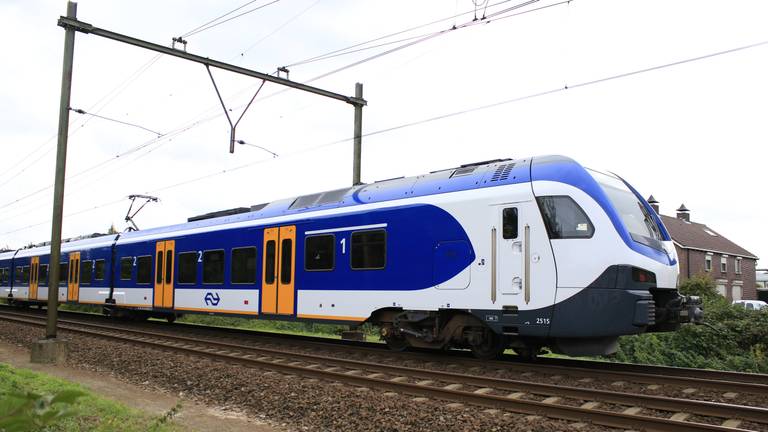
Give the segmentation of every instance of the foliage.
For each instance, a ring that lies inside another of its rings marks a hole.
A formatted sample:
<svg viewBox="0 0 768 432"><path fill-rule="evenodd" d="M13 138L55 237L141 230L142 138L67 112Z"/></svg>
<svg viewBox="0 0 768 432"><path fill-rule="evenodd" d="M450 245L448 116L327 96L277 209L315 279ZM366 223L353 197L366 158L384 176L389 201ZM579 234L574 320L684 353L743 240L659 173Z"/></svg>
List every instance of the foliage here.
<svg viewBox="0 0 768 432"><path fill-rule="evenodd" d="M101 398L79 386L47 375L13 367L0 363L0 432L23 431L70 432L90 431L97 432L116 431L137 432L141 431L168 432L176 430L171 420L179 413L180 405L176 406L162 416L152 417L110 400Z"/></svg>
<svg viewBox="0 0 768 432"><path fill-rule="evenodd" d="M704 277L696 277L682 283L680 289L682 293L701 296L704 301L705 325L684 324L678 331L669 333L653 333L620 338L618 351L613 360L625 362L655 364L686 367L742 371L760 373L768 373L768 311L754 311L730 305L726 299L716 293L712 281Z"/></svg>
<svg viewBox="0 0 768 432"><path fill-rule="evenodd" d="M38 430L52 425L67 417L73 416L75 412L70 406L78 399L86 394L82 391L71 389L64 389L53 395L44 395L31 392L12 392L0 398L0 404L6 407L8 413L0 418L0 430L7 432Z"/></svg>

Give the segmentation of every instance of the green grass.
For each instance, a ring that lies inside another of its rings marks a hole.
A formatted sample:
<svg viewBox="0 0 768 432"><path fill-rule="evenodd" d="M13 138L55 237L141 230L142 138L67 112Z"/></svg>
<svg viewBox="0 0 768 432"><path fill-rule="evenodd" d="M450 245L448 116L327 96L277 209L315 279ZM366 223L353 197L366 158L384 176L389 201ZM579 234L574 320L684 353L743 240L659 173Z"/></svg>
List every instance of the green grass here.
<svg viewBox="0 0 768 432"><path fill-rule="evenodd" d="M56 432L105 431L137 431L169 432L180 430L171 423L171 413L161 416L153 416L96 395L82 386L44 374L13 367L0 362L0 421L7 417L20 403L19 399L12 397L13 394L35 393L39 395L61 395L78 391L84 393L68 409L64 403L54 405L62 410L70 410L72 415L63 418L54 424L38 430Z"/></svg>
<svg viewBox="0 0 768 432"><path fill-rule="evenodd" d="M177 321L181 323L253 330L267 332L333 338L340 338L341 332L349 329L349 326L341 325L309 323L310 322L294 322L278 321L231 317L196 314L191 314L184 316ZM364 325L360 328L366 335L367 340L374 342L379 341L378 330L370 325Z"/></svg>

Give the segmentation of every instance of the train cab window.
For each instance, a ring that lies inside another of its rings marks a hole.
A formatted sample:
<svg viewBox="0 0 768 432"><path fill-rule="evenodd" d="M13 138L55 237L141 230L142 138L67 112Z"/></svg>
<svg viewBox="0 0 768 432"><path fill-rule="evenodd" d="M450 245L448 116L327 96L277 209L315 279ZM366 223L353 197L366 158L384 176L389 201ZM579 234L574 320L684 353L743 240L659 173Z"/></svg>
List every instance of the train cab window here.
<svg viewBox="0 0 768 432"><path fill-rule="evenodd" d="M504 239L516 239L518 236L518 209L514 207L503 209L502 216L502 231Z"/></svg>
<svg viewBox="0 0 768 432"><path fill-rule="evenodd" d="M69 275L69 264L65 262L60 264L59 281L59 285L62 286L66 285L68 281Z"/></svg>
<svg viewBox="0 0 768 432"><path fill-rule="evenodd" d="M283 239L281 242L281 255L280 278L280 284L290 284L292 277L292 262L293 254L292 250L293 242L291 239Z"/></svg>
<svg viewBox="0 0 768 432"><path fill-rule="evenodd" d="M152 273L152 256L141 256L136 258L137 268L137 284L147 284L151 283L152 279L151 273Z"/></svg>
<svg viewBox="0 0 768 432"><path fill-rule="evenodd" d="M203 284L222 284L224 281L224 250L215 250L211 251L207 251L203 252Z"/></svg>
<svg viewBox="0 0 768 432"><path fill-rule="evenodd" d="M351 268L359 270L368 269L384 269L386 262L386 230L372 230L366 231L353 232L351 236Z"/></svg>
<svg viewBox="0 0 768 432"><path fill-rule="evenodd" d="M48 265L46 264L41 264L40 267L39 271L38 284L44 286L48 284Z"/></svg>
<svg viewBox="0 0 768 432"><path fill-rule="evenodd" d="M178 284L196 284L197 268L197 252L190 252L178 253Z"/></svg>
<svg viewBox="0 0 768 432"><path fill-rule="evenodd" d="M105 260L101 259L103 260L97 260L95 261L94 270L94 279L97 280L104 280L105 278Z"/></svg>
<svg viewBox="0 0 768 432"><path fill-rule="evenodd" d="M305 241L305 270L310 271L324 271L333 270L335 257L335 235L330 235L308 236Z"/></svg>
<svg viewBox="0 0 768 432"><path fill-rule="evenodd" d="M275 282L276 252L276 243L273 239L266 242L265 251L265 265L264 284L270 285Z"/></svg>
<svg viewBox="0 0 768 432"><path fill-rule="evenodd" d="M550 239L568 239L591 238L594 233L594 227L587 215L583 210L571 197L565 196L543 196L536 199L543 218Z"/></svg>
<svg viewBox="0 0 768 432"><path fill-rule="evenodd" d="M256 247L246 247L244 248L240 248L232 249L231 254L231 282L234 284L252 284L256 282Z"/></svg>
<svg viewBox="0 0 768 432"><path fill-rule="evenodd" d="M92 283L93 271L93 261L89 260L81 261L80 278L80 284L85 284L87 285Z"/></svg>
<svg viewBox="0 0 768 432"><path fill-rule="evenodd" d="M133 257L123 257L120 261L120 280L130 280L132 271Z"/></svg>

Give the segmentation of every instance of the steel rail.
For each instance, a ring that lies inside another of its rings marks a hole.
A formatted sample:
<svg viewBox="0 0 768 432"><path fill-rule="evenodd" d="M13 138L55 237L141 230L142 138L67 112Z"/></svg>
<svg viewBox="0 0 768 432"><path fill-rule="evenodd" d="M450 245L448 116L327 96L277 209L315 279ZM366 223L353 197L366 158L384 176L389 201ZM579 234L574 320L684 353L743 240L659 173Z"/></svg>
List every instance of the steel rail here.
<svg viewBox="0 0 768 432"><path fill-rule="evenodd" d="M333 380L361 386L373 386L409 394L424 395L439 399L454 400L474 405L503 409L525 414L533 414L573 421L588 419L594 423L612 427L639 427L646 430L671 431L696 430L738 431L742 429L628 414L518 399L502 396L478 393L440 387L434 387L382 379L371 376L361 376L329 370L318 369L316 362L351 364L357 368L370 369L384 365L371 365L364 362L331 358L327 360L317 356L276 351L278 355L312 359L310 367L270 361L269 357L252 358L253 355L239 355L229 352L190 348L187 344L206 344L210 346L219 346L230 350L277 351L231 344L132 330L128 331L143 336L132 337L124 335L125 329L87 323L77 323L73 325L96 327L101 331L86 330L67 324L61 326L63 330L110 339L122 340L147 346L206 357L220 361L224 359L231 363L261 367L282 372ZM478 386L492 386L500 390L510 390L498 386L498 380L447 373L440 373L413 368L385 367L397 372L407 371L416 374L426 374L444 381L446 376L461 378L463 383ZM36 325L45 325L37 320L0 316L3 319ZM148 340L146 337L182 341L184 345ZM579 389L546 385L559 391L579 391ZM737 406L730 406L730 414L725 417L732 417ZM600 392L609 398L613 392ZM519 384L505 379L505 384ZM766 420L763 412L758 422ZM584 398L584 392L577 394L579 398ZM632 400L633 396L617 394L628 398ZM707 403L713 406L722 404ZM762 409L754 409L754 413Z"/></svg>

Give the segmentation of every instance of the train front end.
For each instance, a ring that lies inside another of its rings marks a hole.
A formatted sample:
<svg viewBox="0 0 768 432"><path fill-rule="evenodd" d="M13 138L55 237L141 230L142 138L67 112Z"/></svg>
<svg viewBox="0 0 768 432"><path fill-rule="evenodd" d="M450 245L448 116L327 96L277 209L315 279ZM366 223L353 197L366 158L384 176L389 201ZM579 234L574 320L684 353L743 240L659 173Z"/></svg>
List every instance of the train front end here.
<svg viewBox="0 0 768 432"><path fill-rule="evenodd" d="M634 188L618 176L585 168L570 159L559 157L534 158L531 168L534 192L548 231L557 269L557 287L550 334L555 350L571 355L609 354L616 351L618 336L649 332L674 331L683 323L701 321L702 315L700 299L680 295L677 289L679 271L676 251L671 238L658 215ZM582 210L583 217L568 213L574 211L556 207L553 197L566 196L573 200L573 208ZM590 237L557 235L571 225L574 233L584 232L586 223Z"/></svg>

